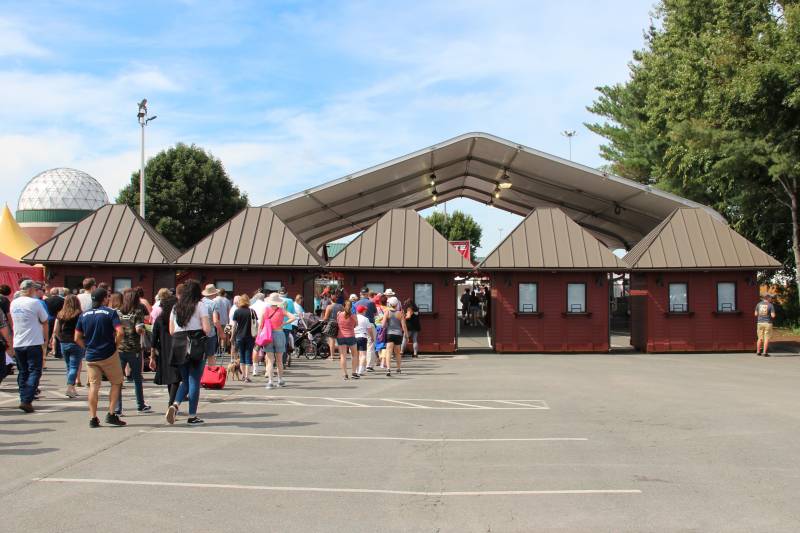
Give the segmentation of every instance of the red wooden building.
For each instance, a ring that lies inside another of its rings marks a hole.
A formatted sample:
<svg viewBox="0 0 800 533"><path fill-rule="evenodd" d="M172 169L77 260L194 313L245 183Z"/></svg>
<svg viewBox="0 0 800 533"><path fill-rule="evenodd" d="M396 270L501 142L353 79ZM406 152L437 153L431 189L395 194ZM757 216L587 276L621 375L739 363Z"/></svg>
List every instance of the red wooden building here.
<svg viewBox="0 0 800 533"><path fill-rule="evenodd" d="M604 245L557 208L538 208L529 214L519 225L479 266L480 271L490 274L492 293L492 337L495 350L499 352L605 352L609 350L609 272L623 271L628 268Z"/></svg>
<svg viewBox="0 0 800 533"><path fill-rule="evenodd" d="M456 348L456 299L454 279L456 274L472 271L473 266L450 245L447 240L415 211L404 209L392 209L355 239L329 262L328 268L343 275L344 287L349 293L357 293L365 286L376 292L383 292L390 287L401 301L412 298L420 309L421 332L419 337L420 351L428 353L435 352L454 352Z"/></svg>
<svg viewBox="0 0 800 533"><path fill-rule="evenodd" d="M703 209L678 208L632 249L623 259L631 267L631 343L638 350L650 352L745 351L754 350L756 340L753 310L759 298L757 271L781 268L780 263Z"/></svg>
<svg viewBox="0 0 800 533"><path fill-rule="evenodd" d="M321 271L322 260L315 252L298 239L268 207L250 207L245 209L177 258L174 264L179 270L182 279L194 278L200 280L203 285L213 283L219 288L225 289L229 295L246 293L251 295L260 288L270 291L276 291L282 286L286 287L290 295L303 294L306 301L306 311L312 311L314 277Z"/></svg>
<svg viewBox="0 0 800 533"><path fill-rule="evenodd" d="M159 287L175 287L175 271L172 263L181 253L126 205L110 204L102 207L46 241L23 258L26 263L44 265L46 282L51 286L62 286L74 290L80 289L83 278L94 277L98 282L106 282L116 292L128 287L141 286L150 300Z"/></svg>

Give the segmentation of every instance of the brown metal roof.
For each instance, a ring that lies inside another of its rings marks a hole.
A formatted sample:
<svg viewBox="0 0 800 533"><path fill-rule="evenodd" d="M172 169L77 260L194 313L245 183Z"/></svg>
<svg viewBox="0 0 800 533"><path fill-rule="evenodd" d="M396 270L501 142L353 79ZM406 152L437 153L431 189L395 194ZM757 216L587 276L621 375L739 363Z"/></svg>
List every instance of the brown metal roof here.
<svg viewBox="0 0 800 533"><path fill-rule="evenodd" d="M517 269L532 270L605 270L610 271L627 270L627 266L590 233L579 225L558 208L538 208L529 214L486 258L479 266L480 269L493 270Z"/></svg>
<svg viewBox="0 0 800 533"><path fill-rule="evenodd" d="M781 264L735 231L728 225L719 221L703 210L690 208L679 208L674 211L660 224L634 247L623 259L634 270L673 269L735 269L750 268L767 269L782 268Z"/></svg>
<svg viewBox="0 0 800 533"><path fill-rule="evenodd" d="M460 270L472 270L473 266L450 245L446 238L439 233L423 218L413 210L401 209L393 209L384 215L375 223L354 240L329 262L330 268L343 268L366 269L366 268Z"/></svg>
<svg viewBox="0 0 800 533"><path fill-rule="evenodd" d="M104 206L57 234L24 257L23 261L30 263L56 263L61 262L82 263L138 264L137 265L169 264L180 255L180 251L133 211L129 206L120 204L110 204Z"/></svg>
<svg viewBox="0 0 800 533"><path fill-rule="evenodd" d="M392 208L421 210L453 198L464 197L483 203L493 201L495 206L522 216L539 207L559 207L571 218L610 247L630 248L677 207L702 207L696 203L661 190L562 159L485 133L468 133L407 155L267 204L297 235L315 249L338 238L367 229ZM506 173L513 187L501 191L499 198L494 198L496 188L502 180ZM437 199L433 198L430 177L433 172L436 178ZM716 217L722 217L709 208L703 206Z"/></svg>
<svg viewBox="0 0 800 533"><path fill-rule="evenodd" d="M315 252L298 239L295 235L269 207L248 207L183 254L176 260L176 265L253 267L258 266L299 267L318 267L324 262Z"/></svg>

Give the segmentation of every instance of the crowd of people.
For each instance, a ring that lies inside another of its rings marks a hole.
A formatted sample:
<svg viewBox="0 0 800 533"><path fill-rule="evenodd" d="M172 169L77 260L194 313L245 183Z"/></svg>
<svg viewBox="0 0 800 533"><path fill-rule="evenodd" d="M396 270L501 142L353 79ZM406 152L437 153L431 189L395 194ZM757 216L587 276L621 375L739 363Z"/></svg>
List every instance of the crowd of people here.
<svg viewBox="0 0 800 533"><path fill-rule="evenodd" d="M192 280L180 284L174 289L160 288L151 305L141 288L127 288L118 293L93 278L86 278L78 295L64 288L48 288L30 279L22 280L15 294L7 285L0 286L0 346L7 360L0 370L0 380L16 370L20 401L19 409L30 414L41 393L39 384L48 356L63 359L66 372L65 397L77 399L84 365L87 374L89 424L93 429L102 425L97 413L101 387L105 380L110 388L108 408L104 420L105 425L125 426L122 391L126 379L133 386L136 409L140 414L153 411L144 398L143 371L154 371L153 382L167 388L166 423L174 424L185 403L188 425L203 424L198 412L202 375L207 365L215 365L222 354L229 354L241 369L243 382L251 383L259 374L266 378L266 389L285 387L286 366L294 346L294 333L298 325L312 314L323 321L323 332L333 361L337 356L343 380L359 379L371 372L401 373L402 355L408 345L415 357L419 356L420 311L412 298L401 302L392 289L377 294L366 288L346 299L344 290L325 288L315 298L313 314L305 312L302 294L291 298L284 287L268 295L262 290L229 298L224 290Z"/></svg>

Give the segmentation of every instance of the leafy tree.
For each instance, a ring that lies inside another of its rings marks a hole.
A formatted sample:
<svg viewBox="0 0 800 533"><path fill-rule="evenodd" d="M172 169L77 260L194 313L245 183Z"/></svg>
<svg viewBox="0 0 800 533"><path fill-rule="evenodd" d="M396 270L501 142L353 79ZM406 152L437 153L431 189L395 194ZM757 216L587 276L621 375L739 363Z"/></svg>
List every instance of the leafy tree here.
<svg viewBox="0 0 800 533"><path fill-rule="evenodd" d="M434 228L446 238L451 241L466 240L470 240L471 255L474 259L477 248L481 245L482 229L472 216L457 210L448 216L445 212L436 211L429 215L426 219Z"/></svg>
<svg viewBox="0 0 800 533"><path fill-rule="evenodd" d="M711 206L725 215L733 227L784 263L787 273L798 280L796 268L800 263L800 61L800 2L793 0L661 0L654 13L655 19L646 33L645 49L634 52L627 83L597 88L601 96L587 109L606 120L586 126L610 141L600 150L611 170L629 178L647 182Z"/></svg>
<svg viewBox="0 0 800 533"><path fill-rule="evenodd" d="M247 206L247 197L232 183L220 161L199 147L180 143L173 147L161 152L147 162L145 170L146 194L146 220L179 249L189 248ZM130 183L120 191L116 201L130 206L138 211L139 201L139 170L132 174Z"/></svg>

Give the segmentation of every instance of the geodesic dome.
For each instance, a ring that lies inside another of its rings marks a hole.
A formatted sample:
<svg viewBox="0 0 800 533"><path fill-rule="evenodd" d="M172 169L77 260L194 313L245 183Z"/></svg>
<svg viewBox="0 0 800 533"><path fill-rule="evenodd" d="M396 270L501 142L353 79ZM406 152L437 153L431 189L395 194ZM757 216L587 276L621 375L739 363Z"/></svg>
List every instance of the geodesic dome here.
<svg viewBox="0 0 800 533"><path fill-rule="evenodd" d="M20 195L17 208L17 221L21 223L30 222L65 222L74 221L109 203L108 197L102 185L93 177L82 171L69 168L56 168L42 172L30 180Z"/></svg>

